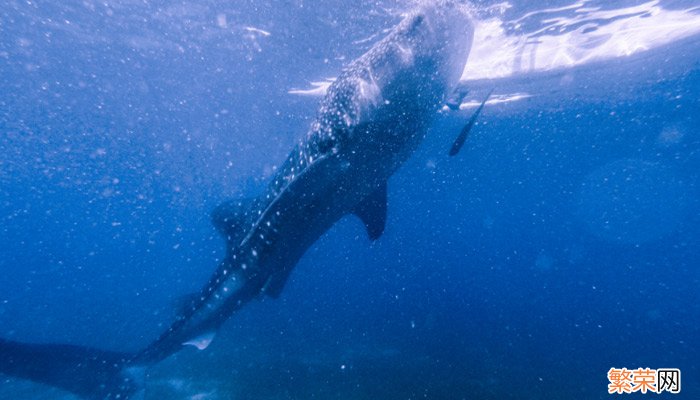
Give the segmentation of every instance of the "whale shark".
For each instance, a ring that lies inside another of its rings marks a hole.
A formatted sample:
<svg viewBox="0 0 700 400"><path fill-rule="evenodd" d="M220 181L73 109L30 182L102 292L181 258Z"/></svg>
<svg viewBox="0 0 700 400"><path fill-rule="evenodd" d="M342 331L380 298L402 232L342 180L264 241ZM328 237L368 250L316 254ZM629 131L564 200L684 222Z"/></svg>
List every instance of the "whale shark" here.
<svg viewBox="0 0 700 400"><path fill-rule="evenodd" d="M261 195L254 198L226 201L212 211L212 222L225 240L226 254L206 284L186 301L169 327L149 345L136 354L121 354L74 346L50 344L41 345L0 341L0 372L56 386L91 399L134 398L141 394L138 369L160 362L188 345L205 350L221 326L231 315L255 298L280 296L293 269L306 250L341 218L353 214L363 221L370 240L377 240L384 232L387 212L387 186L389 179L416 150L451 90L456 86L463 72L473 40L474 26L465 6L454 1L438 0L418 6L364 54L347 65L330 86L307 133L299 140Z"/></svg>
<svg viewBox="0 0 700 400"><path fill-rule="evenodd" d="M23 343L0 339L0 373L25 379L56 387L78 395L86 399L125 399L142 397L143 367L131 365L133 354L128 353L108 351L82 346L62 344L45 344Z"/></svg>

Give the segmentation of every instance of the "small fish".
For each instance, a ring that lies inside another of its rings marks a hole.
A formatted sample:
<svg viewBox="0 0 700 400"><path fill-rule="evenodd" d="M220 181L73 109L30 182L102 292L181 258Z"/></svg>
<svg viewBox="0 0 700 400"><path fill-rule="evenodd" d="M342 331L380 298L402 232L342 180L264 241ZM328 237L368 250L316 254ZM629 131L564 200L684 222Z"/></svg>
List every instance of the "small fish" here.
<svg viewBox="0 0 700 400"><path fill-rule="evenodd" d="M456 155L460 150L464 143L468 134L472 128L477 118L493 91L493 88L487 95L468 122L461 131L459 135L454 142L449 152L449 155L452 156Z"/></svg>

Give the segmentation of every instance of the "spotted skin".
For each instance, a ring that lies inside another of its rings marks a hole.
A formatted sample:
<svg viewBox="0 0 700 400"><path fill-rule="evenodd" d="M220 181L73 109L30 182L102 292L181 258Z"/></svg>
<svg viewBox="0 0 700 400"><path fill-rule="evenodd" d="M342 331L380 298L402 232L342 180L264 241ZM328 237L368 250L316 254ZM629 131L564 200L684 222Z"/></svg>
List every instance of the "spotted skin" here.
<svg viewBox="0 0 700 400"><path fill-rule="evenodd" d="M133 363L155 363L178 351L185 342L200 335L215 331L235 311L262 294L278 296L292 269L307 249L336 222L345 215L355 213L376 192L385 195L387 180L403 164L419 145L445 96L460 78L471 45L473 26L466 12L450 1L438 1L419 8L407 16L383 39L362 56L348 65L330 87L309 130L292 151L262 195L250 202L227 203L214 211L214 222L227 240L227 253L217 270L200 292L180 313L169 329L134 359ZM379 237L383 228L370 230L373 221L364 220L373 237Z"/></svg>
<svg viewBox="0 0 700 400"><path fill-rule="evenodd" d="M109 352L80 346L24 343L0 339L0 372L58 387L88 399L102 400L143 398L145 367L168 357L188 343L204 350L222 323L246 303L260 296L279 296L291 271L305 251L338 220L349 213L359 216L367 227L369 237L374 240L381 236L386 219L386 185L389 178L413 152L423 138L443 98L460 78L471 44L473 29L469 16L450 0L432 0L409 15L381 41L347 67L330 87L307 134L300 140L263 194L255 199L225 202L213 211L213 223L226 239L227 253L220 265L204 287L180 311L176 319L163 334L138 354Z"/></svg>

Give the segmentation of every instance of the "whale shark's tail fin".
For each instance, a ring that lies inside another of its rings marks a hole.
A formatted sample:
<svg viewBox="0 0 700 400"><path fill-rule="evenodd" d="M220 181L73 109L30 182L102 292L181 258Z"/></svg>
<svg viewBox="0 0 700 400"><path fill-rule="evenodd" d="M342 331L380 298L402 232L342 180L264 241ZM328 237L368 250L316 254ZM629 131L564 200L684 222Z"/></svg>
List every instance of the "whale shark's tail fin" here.
<svg viewBox="0 0 700 400"><path fill-rule="evenodd" d="M137 399L143 396L143 367L130 365L131 354L107 351L74 345L22 343L0 339L0 374L18 377L60 388L90 400Z"/></svg>

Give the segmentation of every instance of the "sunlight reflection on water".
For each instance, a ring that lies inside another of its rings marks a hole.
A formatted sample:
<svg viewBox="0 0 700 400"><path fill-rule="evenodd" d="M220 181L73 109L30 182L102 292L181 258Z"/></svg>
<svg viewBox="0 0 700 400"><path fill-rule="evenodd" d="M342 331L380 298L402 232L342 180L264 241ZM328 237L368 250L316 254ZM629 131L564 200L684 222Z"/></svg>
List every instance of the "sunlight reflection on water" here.
<svg viewBox="0 0 700 400"><path fill-rule="evenodd" d="M659 1L653 0L637 6L608 10L590 6L588 1L577 2L569 6L532 12L510 21L504 21L501 15L477 20L474 44L462 79L471 80L503 78L515 75L569 68L591 63L629 56L670 44L700 34L700 5L683 10L672 10L663 8ZM511 6L507 3L501 3L499 15ZM523 26L534 26L534 30L525 33Z"/></svg>
<svg viewBox="0 0 700 400"><path fill-rule="evenodd" d="M700 5L682 9L666 9L656 0L634 6L608 10L592 5L592 1L579 1L563 7L544 9L530 12L511 20L505 20L504 13L513 6L506 1L476 12L476 26L473 47L461 79L468 82L522 77L535 74L560 73L569 69L606 61L621 60L634 55L642 54L700 35ZM322 81L312 82L312 88L289 90L292 95L323 96L334 79L326 79ZM526 91L520 93L494 94L488 104L510 102L531 97ZM464 107L477 106L481 99L465 99Z"/></svg>

